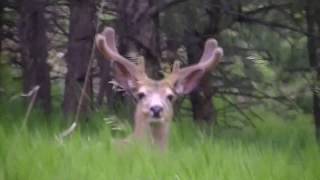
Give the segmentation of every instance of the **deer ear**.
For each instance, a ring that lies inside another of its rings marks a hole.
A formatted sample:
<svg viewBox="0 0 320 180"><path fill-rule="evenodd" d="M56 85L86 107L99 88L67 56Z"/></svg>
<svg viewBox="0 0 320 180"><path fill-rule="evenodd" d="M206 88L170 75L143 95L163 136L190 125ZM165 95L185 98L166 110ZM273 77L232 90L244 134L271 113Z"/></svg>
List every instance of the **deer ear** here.
<svg viewBox="0 0 320 180"><path fill-rule="evenodd" d="M196 88L204 74L205 74L205 70L201 69L194 69L194 70L187 73L184 77L177 80L174 86L175 92L180 95L184 95L188 94L194 90Z"/></svg>

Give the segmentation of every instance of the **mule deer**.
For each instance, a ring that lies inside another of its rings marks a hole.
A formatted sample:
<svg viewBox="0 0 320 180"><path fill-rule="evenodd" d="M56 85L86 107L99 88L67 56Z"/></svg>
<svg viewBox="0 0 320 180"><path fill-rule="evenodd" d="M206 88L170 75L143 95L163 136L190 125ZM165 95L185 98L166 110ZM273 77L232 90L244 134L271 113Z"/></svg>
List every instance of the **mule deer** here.
<svg viewBox="0 0 320 180"><path fill-rule="evenodd" d="M172 71L167 77L162 80L152 80L146 75L145 70L144 63L137 65L131 62L124 57L120 55L117 49L115 39L115 30L109 27L106 27L103 32L96 35L96 46L106 59L111 61L113 63L114 77L115 81L123 90L132 95L136 101L136 108L134 116L134 128L133 137L138 139L142 138L151 137L151 140L162 149L166 148L170 125L173 115L173 104L178 97L190 93L198 84L204 74L210 70L216 67L223 55L223 50L219 47L215 39L209 39L206 41L203 54L198 64L192 65L181 69L178 62L174 63ZM150 132L152 136L148 136Z"/></svg>

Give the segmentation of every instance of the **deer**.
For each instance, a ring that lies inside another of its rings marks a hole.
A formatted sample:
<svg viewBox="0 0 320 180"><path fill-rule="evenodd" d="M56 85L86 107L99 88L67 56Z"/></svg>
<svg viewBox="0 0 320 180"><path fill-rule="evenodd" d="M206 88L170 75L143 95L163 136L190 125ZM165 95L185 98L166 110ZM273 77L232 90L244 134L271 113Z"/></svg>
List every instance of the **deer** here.
<svg viewBox="0 0 320 180"><path fill-rule="evenodd" d="M215 68L221 60L223 56L223 49L219 47L217 41L212 38L206 40L203 53L198 63L185 67L181 68L179 62L177 61L173 63L172 71L164 78L160 80L156 80L149 78L145 71L144 63L136 64L120 54L117 48L115 34L115 30L110 27L106 27L102 32L97 34L95 40L96 47L106 60L108 60L112 63L113 77L119 87L132 96L135 101L134 124L132 136L135 139L151 139L151 142L161 149L167 149L170 126L173 118L174 112L173 108L177 98L188 94L196 88L204 75Z"/></svg>

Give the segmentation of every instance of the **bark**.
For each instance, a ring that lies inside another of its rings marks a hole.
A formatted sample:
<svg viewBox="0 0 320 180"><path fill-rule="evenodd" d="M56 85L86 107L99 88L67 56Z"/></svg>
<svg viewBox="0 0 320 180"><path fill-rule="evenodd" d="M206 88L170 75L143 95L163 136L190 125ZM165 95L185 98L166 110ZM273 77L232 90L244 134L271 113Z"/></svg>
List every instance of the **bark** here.
<svg viewBox="0 0 320 180"><path fill-rule="evenodd" d="M97 55L98 53L97 57L100 70L99 77L100 75L99 92L98 90L97 102L99 106L102 106L106 102L108 108L113 110L117 108L116 106L119 101L119 93L113 91L113 85L109 82L112 81L111 65L109 61L104 59L98 52Z"/></svg>
<svg viewBox="0 0 320 180"><path fill-rule="evenodd" d="M72 115L76 112L80 97L82 88L84 84L89 61L91 56L94 37L95 33L96 23L96 8L94 0L70 0L70 18L69 37L68 50L66 58L67 65L68 71L66 76L64 98L63 107L65 115ZM90 103L92 98L92 79L90 75L89 80L84 92L84 96L82 104L80 108L80 112L85 115L89 111L90 107Z"/></svg>
<svg viewBox="0 0 320 180"><path fill-rule="evenodd" d="M313 92L313 112L315 125L315 129L316 137L318 141L319 143L320 141L320 101L319 96L317 91L316 93L314 89ZM319 84L320 80L320 74L318 70L317 72L317 81Z"/></svg>
<svg viewBox="0 0 320 180"><path fill-rule="evenodd" d="M4 21L3 16L4 16L3 11L4 7L4 3L2 0L0 3L0 55L2 52L2 43L4 39L4 35L3 28Z"/></svg>
<svg viewBox="0 0 320 180"><path fill-rule="evenodd" d="M49 67L47 63L47 58L48 54L47 49L48 40L46 34L47 21L44 14L45 12L45 8L46 0L19 0L19 13L20 17L19 28L19 36L21 43L21 56L23 67L23 90L26 94L37 85L41 86L40 87L36 100L37 103L41 105L46 112L50 112L51 106L50 86Z"/></svg>
<svg viewBox="0 0 320 180"><path fill-rule="evenodd" d="M3 19L3 13L4 3L2 0L0 3L0 56L2 56L2 43L4 39L3 24L4 24ZM3 91L2 88L2 77L1 79L2 74L0 73L0 99L2 96ZM1 72L2 66L2 58L0 58L0 70Z"/></svg>
<svg viewBox="0 0 320 180"><path fill-rule="evenodd" d="M200 84L201 89L193 92L190 95L191 105L192 103L193 118L197 123L201 124L205 123L206 124L214 124L216 120L217 115L213 102L213 94L212 90L208 85L210 82L208 77L204 77Z"/></svg>
<svg viewBox="0 0 320 180"><path fill-rule="evenodd" d="M308 37L308 45L309 61L310 65L313 70L315 74L315 81L312 88L313 98L313 113L314 117L315 127L316 136L319 142L320 142L320 97L319 97L320 79L320 38L319 40L320 34L320 20L317 15L318 14L316 13L320 11L320 3L316 1L312 0L308 0L306 4L306 12L307 30L310 35Z"/></svg>
<svg viewBox="0 0 320 180"><path fill-rule="evenodd" d="M192 105L193 117L194 121L201 124L205 123L208 124L214 124L216 120L216 116L217 116L215 108L213 101L214 90L210 86L210 80L209 75L205 75L205 77L200 81L199 88L194 91L190 94L190 100ZM209 12L208 10L208 23L201 34L194 33L198 30L195 30L191 33L186 33L185 43L187 46L187 52L189 64L193 64L198 62L202 54L204 44L206 39L202 39L202 37L208 36L217 38L217 35L219 31L219 23L221 16L221 11ZM221 4L220 0L214 0L210 1L210 5L217 6ZM189 18L192 19L192 17Z"/></svg>
<svg viewBox="0 0 320 180"><path fill-rule="evenodd" d="M194 121L200 124L206 123L208 124L212 124L215 122L216 118L216 112L213 103L212 99L213 95L212 89L208 86L210 81L208 75L205 75L201 81L198 88L191 93L190 95L190 99L192 107L193 117ZM200 58L202 50L201 49L199 45L196 45L192 43L190 47L187 47L189 63L192 64L197 63L197 62Z"/></svg>
<svg viewBox="0 0 320 180"><path fill-rule="evenodd" d="M151 18L151 14L148 13L151 8L155 6L155 0L119 0L117 5L118 7L119 19L117 23L117 29L119 33L120 47L120 51L124 54L133 49L135 49L145 57L147 69L147 72L152 78L159 79L160 75L160 68L159 33L157 30L158 19L158 15L153 15Z"/></svg>

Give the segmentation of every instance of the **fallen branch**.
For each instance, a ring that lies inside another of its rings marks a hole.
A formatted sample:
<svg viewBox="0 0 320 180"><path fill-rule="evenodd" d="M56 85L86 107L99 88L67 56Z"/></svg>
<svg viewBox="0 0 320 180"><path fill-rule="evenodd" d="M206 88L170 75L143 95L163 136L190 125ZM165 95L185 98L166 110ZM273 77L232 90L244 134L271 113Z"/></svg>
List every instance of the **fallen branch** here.
<svg viewBox="0 0 320 180"><path fill-rule="evenodd" d="M27 94L23 94L20 96L28 97L32 96L32 97L28 106L28 108L23 121L22 127L26 127L29 117L35 103L38 92L38 91L40 87L41 86L37 85L32 88L34 89L31 89Z"/></svg>

